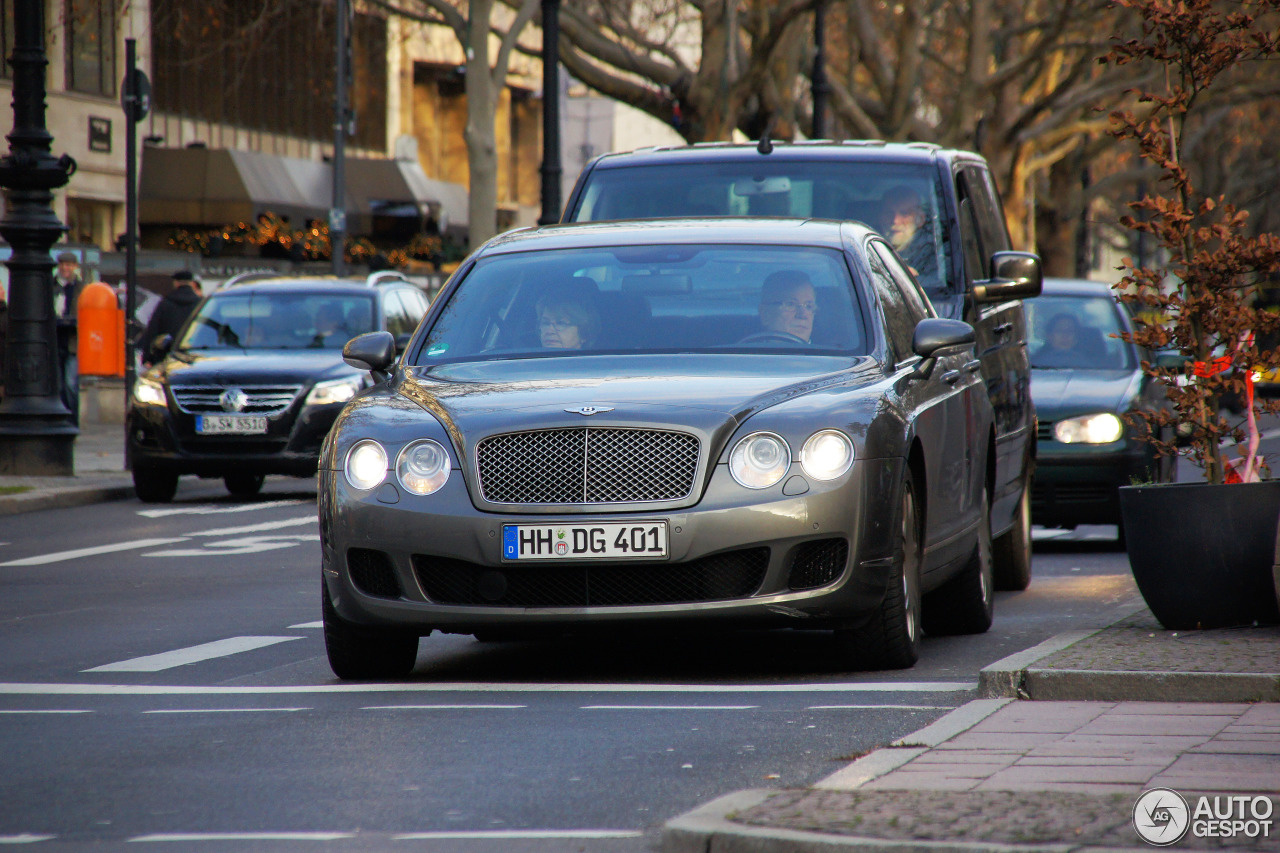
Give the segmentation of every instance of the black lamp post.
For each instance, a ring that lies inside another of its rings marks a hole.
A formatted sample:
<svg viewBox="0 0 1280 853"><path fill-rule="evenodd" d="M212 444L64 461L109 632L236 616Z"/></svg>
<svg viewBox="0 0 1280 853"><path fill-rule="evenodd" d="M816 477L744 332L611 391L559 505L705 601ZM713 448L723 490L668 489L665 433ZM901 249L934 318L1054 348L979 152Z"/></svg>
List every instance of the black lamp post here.
<svg viewBox="0 0 1280 853"><path fill-rule="evenodd" d="M562 173L560 141L559 88L559 0L541 0L543 39L542 52L543 74L543 161L541 171L541 187L542 209L539 225L549 225L559 222L561 209L561 177Z"/></svg>
<svg viewBox="0 0 1280 853"><path fill-rule="evenodd" d="M812 99L813 105L812 128L812 139L827 139L826 117L830 86L826 78L824 45L825 41L825 20L826 0L820 0L815 8L814 36L816 48L812 73Z"/></svg>
<svg viewBox="0 0 1280 853"><path fill-rule="evenodd" d="M0 405L0 475L74 475L73 443L79 432L72 414L60 397L62 374L56 339L56 321L53 308L51 247L66 230L52 210L53 190L66 184L75 169L75 161L66 154L56 158L51 154L52 138L45 125L45 99L44 0L16 0L14 11L14 49L9 61L13 70L13 131L8 135L10 154L0 160L0 185L6 189L7 209L0 226L0 233L11 246L8 323L5 358L4 398Z"/></svg>

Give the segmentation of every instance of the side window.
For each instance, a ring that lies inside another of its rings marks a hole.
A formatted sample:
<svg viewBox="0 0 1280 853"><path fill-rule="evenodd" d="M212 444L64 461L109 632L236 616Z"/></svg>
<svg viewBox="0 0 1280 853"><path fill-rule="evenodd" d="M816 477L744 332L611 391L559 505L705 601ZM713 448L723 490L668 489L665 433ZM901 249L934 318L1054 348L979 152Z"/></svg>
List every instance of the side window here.
<svg viewBox="0 0 1280 853"><path fill-rule="evenodd" d="M936 316L933 306L915 278L910 275L887 245L878 240L870 242L872 249L880 258L891 275L901 292L909 312L917 322L922 319Z"/></svg>
<svg viewBox="0 0 1280 853"><path fill-rule="evenodd" d="M963 248L966 277L969 282L985 278L987 261L980 238L980 232L977 219L976 203L970 190L968 181L964 173L959 173L957 177L958 216Z"/></svg>
<svg viewBox="0 0 1280 853"><path fill-rule="evenodd" d="M415 289L403 289L400 293L408 319L411 325L410 331L416 330L417 326L427 311L429 304L422 292Z"/></svg>
<svg viewBox="0 0 1280 853"><path fill-rule="evenodd" d="M912 318L903 296L884 263L875 252L869 252L867 257L871 270L874 287L882 308L886 325L886 333L896 363L900 363L911 356L911 343L916 321Z"/></svg>
<svg viewBox="0 0 1280 853"><path fill-rule="evenodd" d="M988 257L995 252L1009 249L1007 224L1004 220L997 191L989 171L977 168L967 168L966 172L974 203L975 211L983 246Z"/></svg>
<svg viewBox="0 0 1280 853"><path fill-rule="evenodd" d="M407 314L399 293L395 291L389 291L384 294L384 303L386 315L387 330L398 339L403 335L413 332L412 327L408 327L409 323Z"/></svg>

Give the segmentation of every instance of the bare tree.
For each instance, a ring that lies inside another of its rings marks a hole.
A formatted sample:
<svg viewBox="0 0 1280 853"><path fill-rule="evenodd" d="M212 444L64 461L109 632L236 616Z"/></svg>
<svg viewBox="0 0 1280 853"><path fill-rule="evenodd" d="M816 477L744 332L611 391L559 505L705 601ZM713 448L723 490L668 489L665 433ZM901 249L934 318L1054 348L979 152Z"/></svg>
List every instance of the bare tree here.
<svg viewBox="0 0 1280 853"><path fill-rule="evenodd" d="M467 119L464 132L470 173L469 200L469 238L472 246L477 246L497 233L497 177L498 171L495 120L498 94L505 83L511 54L516 47L520 34L539 8L539 0L525 0L513 5L516 16L504 32L494 20L495 0L371 0L369 4L410 21L447 26L452 30L465 55L465 90L467 101ZM498 36L499 45L496 54L490 53L490 37Z"/></svg>

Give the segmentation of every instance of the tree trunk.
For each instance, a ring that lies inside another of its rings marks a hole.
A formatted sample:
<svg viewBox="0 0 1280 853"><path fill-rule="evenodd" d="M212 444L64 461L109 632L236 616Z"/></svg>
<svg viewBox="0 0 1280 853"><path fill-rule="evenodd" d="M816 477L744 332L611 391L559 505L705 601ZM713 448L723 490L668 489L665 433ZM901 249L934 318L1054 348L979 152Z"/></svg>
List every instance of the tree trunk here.
<svg viewBox="0 0 1280 853"><path fill-rule="evenodd" d="M464 133L469 163L469 248L474 249L497 233L497 150L495 128L496 86L491 75L489 47L490 22L493 0L472 0L469 11L465 87L467 102L467 121Z"/></svg>

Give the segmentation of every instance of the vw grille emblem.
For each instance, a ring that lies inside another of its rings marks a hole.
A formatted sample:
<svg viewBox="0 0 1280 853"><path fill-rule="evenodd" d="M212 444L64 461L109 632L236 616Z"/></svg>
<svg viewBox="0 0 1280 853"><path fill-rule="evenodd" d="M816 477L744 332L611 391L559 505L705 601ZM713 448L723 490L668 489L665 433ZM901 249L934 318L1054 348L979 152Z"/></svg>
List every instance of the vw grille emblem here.
<svg viewBox="0 0 1280 853"><path fill-rule="evenodd" d="M240 388L231 388L220 395L219 400L222 409L227 412L242 412L248 403L247 395Z"/></svg>
<svg viewBox="0 0 1280 853"><path fill-rule="evenodd" d="M613 411L614 407L606 406L597 406L588 405L575 408L566 408L565 411L569 413L577 413L584 416L590 416L595 414Z"/></svg>

